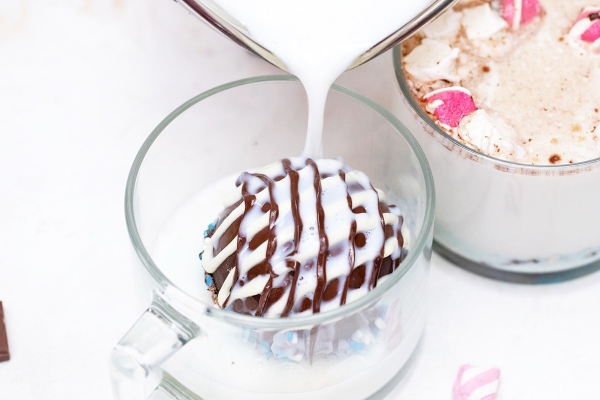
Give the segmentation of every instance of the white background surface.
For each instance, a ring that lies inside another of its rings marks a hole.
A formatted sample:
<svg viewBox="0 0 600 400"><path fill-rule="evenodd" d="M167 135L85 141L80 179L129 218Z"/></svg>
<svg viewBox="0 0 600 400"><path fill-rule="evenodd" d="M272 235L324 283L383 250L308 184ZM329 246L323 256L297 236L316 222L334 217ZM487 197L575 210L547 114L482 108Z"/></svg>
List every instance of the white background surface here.
<svg viewBox="0 0 600 400"><path fill-rule="evenodd" d="M239 48L185 13L181 7L169 0L62 0L1 0L0 9L0 299L4 303L12 360L0 365L0 399L107 399L111 397L107 361L112 347L141 313L136 302L130 265L132 254L124 222L123 197L128 169L142 141L162 118L189 98L218 84L279 71ZM600 302L600 273L593 274L575 281L545 286L524 286L490 281L459 269L434 255L429 290L429 321L412 367L390 399L450 399L453 380L461 364L494 365L502 369L499 399L596 399L600 397L600 323L597 309ZM338 82L387 105L396 93L389 54L343 76Z"/></svg>

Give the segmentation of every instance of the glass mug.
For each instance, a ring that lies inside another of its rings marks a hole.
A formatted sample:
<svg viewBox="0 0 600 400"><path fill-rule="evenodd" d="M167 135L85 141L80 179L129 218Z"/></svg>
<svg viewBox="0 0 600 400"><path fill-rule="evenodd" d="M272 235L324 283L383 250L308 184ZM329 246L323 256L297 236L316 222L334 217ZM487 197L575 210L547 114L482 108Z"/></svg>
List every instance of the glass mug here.
<svg viewBox="0 0 600 400"><path fill-rule="evenodd" d="M393 55L395 72L400 91L394 110L417 138L428 158L434 175L437 197L435 233L436 250L452 261L475 272L500 279L520 282L543 283L573 278L597 270L600 266L600 214L595 210L600 202L600 158L575 164L532 166L497 159L477 152L445 133L420 107L412 94L402 69L400 46L396 46Z"/></svg>
<svg viewBox="0 0 600 400"><path fill-rule="evenodd" d="M325 157L341 157L345 164L362 171L400 208L409 234L406 241L408 254L397 270L364 296L337 309L313 315L274 319L248 316L217 308L212 302L198 258L204 230L219 212L222 188L232 189L238 172L271 163L302 151L307 119L305 93L299 82L292 76L268 76L238 81L212 89L184 103L159 124L142 146L131 169L126 190L126 220L131 239L139 260L135 265L140 294L151 306L115 347L111 360L114 395L120 399L172 398L243 399L327 399L350 394L352 398L366 398L388 383L401 370L416 346L424 325L423 295L430 262L433 226L434 194L431 173L421 149L405 127L389 112L365 98L339 86L334 86L330 92L326 112L323 143Z"/></svg>

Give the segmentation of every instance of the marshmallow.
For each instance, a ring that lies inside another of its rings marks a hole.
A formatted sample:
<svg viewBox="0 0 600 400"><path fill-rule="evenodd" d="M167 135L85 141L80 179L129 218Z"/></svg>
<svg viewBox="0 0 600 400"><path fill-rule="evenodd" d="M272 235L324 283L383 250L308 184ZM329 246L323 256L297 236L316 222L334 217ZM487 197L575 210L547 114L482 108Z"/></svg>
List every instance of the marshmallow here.
<svg viewBox="0 0 600 400"><path fill-rule="evenodd" d="M460 30L461 26L462 12L457 12L452 9L449 9L432 22L424 27L421 31L426 37L447 43L454 41Z"/></svg>
<svg viewBox="0 0 600 400"><path fill-rule="evenodd" d="M531 21L541 13L541 9L538 0L502 0L502 11L503 17L514 30L518 29L520 25Z"/></svg>
<svg viewBox="0 0 600 400"><path fill-rule="evenodd" d="M568 35L569 40L574 43L581 41L591 43L595 47L600 47L600 7L586 7L579 16L570 31Z"/></svg>
<svg viewBox="0 0 600 400"><path fill-rule="evenodd" d="M423 82L427 82L439 80L446 80L452 82L458 82L460 79L456 72L456 66L459 53L459 49L453 49L448 45L433 39L424 38L421 44L412 50L403 60L404 66L407 72L417 80Z"/></svg>
<svg viewBox="0 0 600 400"><path fill-rule="evenodd" d="M462 119L458 127L457 132L460 138L465 142L478 151L494 157L501 158L511 155L518 159L525 155L525 151L521 146L513 144L512 139L517 136L516 132L501 119L493 119L484 109L479 109Z"/></svg>
<svg viewBox="0 0 600 400"><path fill-rule="evenodd" d="M508 23L494 11L490 7L487 3L480 6L469 8L463 10L462 26L464 27L467 36L470 40L483 39L489 38L501 30L508 28Z"/></svg>
<svg viewBox="0 0 600 400"><path fill-rule="evenodd" d="M426 110L435 115L442 126L448 128L456 128L464 117L476 111L477 109L470 92L465 88L457 86L453 86L432 91L423 97L427 102Z"/></svg>
<svg viewBox="0 0 600 400"><path fill-rule="evenodd" d="M494 367L489 367L485 368L468 365L463 365L460 368L453 387L453 393L452 400L495 400L496 398L499 384L500 370Z"/></svg>

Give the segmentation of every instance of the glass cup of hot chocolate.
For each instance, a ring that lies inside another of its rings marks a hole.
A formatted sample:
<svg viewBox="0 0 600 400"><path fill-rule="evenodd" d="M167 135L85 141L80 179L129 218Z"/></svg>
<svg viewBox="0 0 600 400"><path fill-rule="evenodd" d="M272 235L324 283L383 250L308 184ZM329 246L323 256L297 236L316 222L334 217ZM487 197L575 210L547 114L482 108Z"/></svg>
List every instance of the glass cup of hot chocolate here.
<svg viewBox="0 0 600 400"><path fill-rule="evenodd" d="M141 299L149 308L115 347L111 362L114 396L121 399L171 398L250 399L300 399L365 398L394 384L417 344L424 325L424 293L432 248L434 201L433 180L422 150L406 128L389 112L365 98L339 86L332 87L326 108L323 138L323 159L300 158L306 130L306 96L300 83L291 76L269 76L238 81L212 89L184 103L157 126L137 154L128 179L125 202L127 226L137 256L135 269Z"/></svg>
<svg viewBox="0 0 600 400"><path fill-rule="evenodd" d="M395 107L396 113L415 135L430 161L434 176L438 201L434 239L441 254L469 269L503 279L540 279L576 276L598 268L600 257L600 213L596 210L600 200L600 112L600 53L600 8L587 7L586 0L564 2L559 0L521 1L474 1L464 0L394 51L394 66L401 95Z"/></svg>

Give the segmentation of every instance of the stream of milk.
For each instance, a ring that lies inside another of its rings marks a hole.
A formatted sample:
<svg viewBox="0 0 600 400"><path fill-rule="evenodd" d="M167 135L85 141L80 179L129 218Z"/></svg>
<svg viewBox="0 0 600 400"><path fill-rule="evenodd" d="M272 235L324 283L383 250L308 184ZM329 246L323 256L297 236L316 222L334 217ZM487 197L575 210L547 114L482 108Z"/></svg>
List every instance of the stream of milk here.
<svg viewBox="0 0 600 400"><path fill-rule="evenodd" d="M333 83L353 62L356 58L400 28L420 13L430 4L431 0L254 0L216 0L220 7L246 27L252 39L278 57L286 66L288 70L299 78L307 92L309 111L307 136L303 156L317 158L322 157L322 146L321 139L325 106L328 90Z"/></svg>

